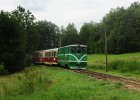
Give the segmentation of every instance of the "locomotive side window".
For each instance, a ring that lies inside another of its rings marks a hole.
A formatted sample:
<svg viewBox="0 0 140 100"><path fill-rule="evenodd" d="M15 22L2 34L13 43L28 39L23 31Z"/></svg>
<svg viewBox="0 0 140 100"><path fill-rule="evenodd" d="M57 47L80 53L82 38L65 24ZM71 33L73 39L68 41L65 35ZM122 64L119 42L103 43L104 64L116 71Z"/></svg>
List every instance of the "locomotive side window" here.
<svg viewBox="0 0 140 100"><path fill-rule="evenodd" d="M70 47L70 52L73 53L87 53L87 48L85 47L77 46L74 46Z"/></svg>
<svg viewBox="0 0 140 100"><path fill-rule="evenodd" d="M81 49L82 53L87 53L87 48L86 47L82 47Z"/></svg>
<svg viewBox="0 0 140 100"><path fill-rule="evenodd" d="M80 46L77 46L77 53L81 53L81 49L82 50Z"/></svg>
<svg viewBox="0 0 140 100"><path fill-rule="evenodd" d="M77 53L77 49L76 51L77 47L73 46L74 47L70 47L71 51L71 53Z"/></svg>
<svg viewBox="0 0 140 100"><path fill-rule="evenodd" d="M61 53L62 54L66 53L65 52L63 47Z"/></svg>
<svg viewBox="0 0 140 100"><path fill-rule="evenodd" d="M62 49L58 49L58 53L61 54L62 53Z"/></svg>

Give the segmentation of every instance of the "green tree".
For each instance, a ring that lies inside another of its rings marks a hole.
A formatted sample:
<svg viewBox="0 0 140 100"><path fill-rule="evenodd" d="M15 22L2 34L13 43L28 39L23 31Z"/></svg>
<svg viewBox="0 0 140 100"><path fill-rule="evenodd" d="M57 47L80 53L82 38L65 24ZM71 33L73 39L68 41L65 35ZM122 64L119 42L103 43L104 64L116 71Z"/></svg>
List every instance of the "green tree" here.
<svg viewBox="0 0 140 100"><path fill-rule="evenodd" d="M91 22L89 23L83 23L85 24L81 27L80 32L80 38L81 44L87 45L88 42L92 33L93 33L93 24L95 23Z"/></svg>
<svg viewBox="0 0 140 100"><path fill-rule="evenodd" d="M60 43L59 45L60 38L60 34L59 27L56 25L50 22L44 21L39 21L35 24L37 24L36 29L37 27L37 31L39 34L39 39L38 44L39 42L38 49L39 50L46 49L55 48L59 47Z"/></svg>
<svg viewBox="0 0 140 100"><path fill-rule="evenodd" d="M102 39L103 35L102 37L102 25L97 23L89 22L91 23L86 23L82 26L80 30L80 34L79 34L80 36L80 40L81 44L87 45L88 49L88 53L103 53L103 49L104 51L103 47L103 43L104 43Z"/></svg>
<svg viewBox="0 0 140 100"><path fill-rule="evenodd" d="M62 36L62 37L61 41L62 39L61 43L62 41L62 46L64 46L74 44L79 44L80 40L77 29L76 29L74 24L72 23L70 25L69 23L65 30L63 27Z"/></svg>
<svg viewBox="0 0 140 100"><path fill-rule="evenodd" d="M24 27L23 27L18 19L10 13L5 12L1 11L0 16L0 24L1 22L0 27L1 32L0 34L1 34L0 38L1 37L0 45L1 43L0 47L1 47L0 55L2 55L2 59L5 67L5 69L7 69L10 73L22 70L23 68L24 70L25 64L25 55L26 39L26 35L24 29Z"/></svg>
<svg viewBox="0 0 140 100"><path fill-rule="evenodd" d="M134 2L131 6L126 9L122 8L112 9L110 13L106 15L107 22L106 20L106 24L104 20L103 19L103 23L105 23L107 28L107 30L109 41L109 52L112 53L120 53L135 52L140 51L140 39L139 41L140 35L140 29L138 28L140 25L139 26L140 20L140 4L138 2Z"/></svg>
<svg viewBox="0 0 140 100"><path fill-rule="evenodd" d="M32 14L29 10L25 10L23 7L19 6L18 5L17 10L16 8L13 12L12 10L12 15L19 21L23 28L25 33L27 34L27 43L26 50L28 54L31 54L36 48L36 46L35 46L38 40L38 34L36 28L35 21L34 23L35 19L34 15L32 15Z"/></svg>

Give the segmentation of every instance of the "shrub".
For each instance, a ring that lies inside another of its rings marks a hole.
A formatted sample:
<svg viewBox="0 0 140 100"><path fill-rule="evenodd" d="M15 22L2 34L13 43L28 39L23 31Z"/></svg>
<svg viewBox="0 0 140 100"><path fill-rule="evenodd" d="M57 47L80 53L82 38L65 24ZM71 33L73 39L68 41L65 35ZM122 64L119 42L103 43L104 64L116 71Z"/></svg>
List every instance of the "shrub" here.
<svg viewBox="0 0 140 100"><path fill-rule="evenodd" d="M1 95L9 97L8 96L24 95L30 95L34 93L36 94L37 93L44 92L48 91L48 88L52 85L52 81L48 79L48 76L45 76L43 72L45 71L43 70L35 70L35 68L28 68L27 70L23 71L24 72L20 74L16 74L12 75L15 77L7 84L3 84L2 87L3 94ZM14 85L13 83L14 80Z"/></svg>
<svg viewBox="0 0 140 100"><path fill-rule="evenodd" d="M0 64L0 75L3 75L8 73L2 64L1 66Z"/></svg>
<svg viewBox="0 0 140 100"><path fill-rule="evenodd" d="M135 60L127 60L129 61L121 60L116 60L118 61L114 61L110 63L109 64L109 69L113 70L117 70L121 72L140 72L140 62Z"/></svg>

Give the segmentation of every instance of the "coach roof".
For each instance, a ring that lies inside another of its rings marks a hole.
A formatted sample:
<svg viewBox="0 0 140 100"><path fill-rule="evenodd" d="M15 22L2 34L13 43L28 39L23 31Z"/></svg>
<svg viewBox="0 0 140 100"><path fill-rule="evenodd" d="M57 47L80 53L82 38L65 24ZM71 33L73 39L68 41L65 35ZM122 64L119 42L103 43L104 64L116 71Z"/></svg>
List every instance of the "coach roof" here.
<svg viewBox="0 0 140 100"><path fill-rule="evenodd" d="M58 48L69 47L76 46L87 47L86 45L74 44L73 45L69 45L61 47Z"/></svg>

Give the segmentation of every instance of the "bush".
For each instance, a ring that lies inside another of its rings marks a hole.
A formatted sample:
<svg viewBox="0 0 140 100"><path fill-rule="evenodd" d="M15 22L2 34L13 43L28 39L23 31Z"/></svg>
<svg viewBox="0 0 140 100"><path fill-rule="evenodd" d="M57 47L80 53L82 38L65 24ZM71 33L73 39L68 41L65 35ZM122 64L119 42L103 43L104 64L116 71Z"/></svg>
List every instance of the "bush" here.
<svg viewBox="0 0 140 100"><path fill-rule="evenodd" d="M127 61L123 60L116 60L118 61L114 61L109 64L109 69L113 70L117 70L121 72L140 72L140 62L135 60L131 60Z"/></svg>
<svg viewBox="0 0 140 100"><path fill-rule="evenodd" d="M8 73L5 69L3 65L0 65L0 75L3 75Z"/></svg>
<svg viewBox="0 0 140 100"><path fill-rule="evenodd" d="M47 92L49 87L52 85L52 81L49 79L48 78L48 77L43 75L42 72L43 74L43 70L41 71L39 70L35 71L34 68L30 69L32 68L28 68L28 70L26 70L21 74L14 74L13 76L14 78L10 80L12 81L7 84L3 84L2 87L3 91L2 89L3 96L8 96L6 97L10 96L25 95L30 95L34 93L36 94L42 92ZM13 83L14 81L14 85Z"/></svg>

